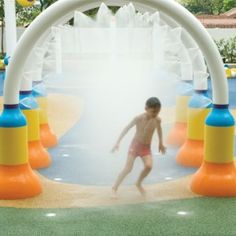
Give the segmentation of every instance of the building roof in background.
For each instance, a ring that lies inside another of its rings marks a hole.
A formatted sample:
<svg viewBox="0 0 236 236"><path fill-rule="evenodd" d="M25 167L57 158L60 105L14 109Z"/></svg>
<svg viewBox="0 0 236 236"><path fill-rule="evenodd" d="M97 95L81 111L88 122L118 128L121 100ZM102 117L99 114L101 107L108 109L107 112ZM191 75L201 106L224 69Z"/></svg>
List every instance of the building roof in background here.
<svg viewBox="0 0 236 236"><path fill-rule="evenodd" d="M223 14L219 15L198 15L196 16L206 28L236 28L236 8L234 8L229 11Z"/></svg>
<svg viewBox="0 0 236 236"><path fill-rule="evenodd" d="M230 10L224 13L223 15L225 15L232 18L236 18L236 7L234 8L233 8Z"/></svg>

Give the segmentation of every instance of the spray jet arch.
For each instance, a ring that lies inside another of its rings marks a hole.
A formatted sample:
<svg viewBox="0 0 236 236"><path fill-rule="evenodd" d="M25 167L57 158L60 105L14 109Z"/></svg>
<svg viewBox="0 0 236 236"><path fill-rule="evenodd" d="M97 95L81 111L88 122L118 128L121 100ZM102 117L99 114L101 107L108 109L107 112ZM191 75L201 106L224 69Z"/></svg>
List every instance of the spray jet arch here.
<svg viewBox="0 0 236 236"><path fill-rule="evenodd" d="M197 43L202 51L204 55L209 68L213 83L213 100L214 104L228 104L228 89L225 74L222 65L221 57L216 46L210 36L205 29L197 19L183 7L177 3L171 1L157 0L144 1L134 0L133 4L145 5L153 9L157 9L162 12L171 17L190 33ZM31 50L37 42L40 36L59 19L64 16L68 15L76 9L84 6L88 6L97 1L91 0L87 1L77 0L64 0L57 2L47 9L38 17L35 20L28 28L18 43L16 50L12 58L12 62L8 69L8 73L7 77L9 78L4 89L4 104L18 104L18 94L20 81L18 79L22 73L23 66ZM114 1L112 5L117 5L117 2L123 2L124 5L128 1ZM16 86L12 86L13 82Z"/></svg>
<svg viewBox="0 0 236 236"><path fill-rule="evenodd" d="M180 25L193 37L203 53L211 75L213 86L213 100L214 106L213 110L206 121L206 144L205 159L201 167L192 180L191 189L198 194L213 196L236 196L236 171L233 158L234 120L228 109L229 98L228 97L228 87L226 78L223 67L223 62L215 44L206 30L196 18L183 7L177 3L171 0L149 0L145 1L139 0L134 0L133 3L146 8L157 9L176 21ZM62 0L55 3L34 20L25 32L18 43L8 68L7 78L4 89L4 110L0 120L1 132L5 133L10 127L27 127L24 118L20 120L20 126L16 119L20 117L19 100L18 96L24 65L32 49L40 38L51 26L55 24L64 16L70 15L71 12L79 8L91 6L100 1L90 0ZM18 157L5 148L0 159L0 164L4 171L9 171L10 168L27 162L26 154L24 150L20 153L24 156L17 162ZM38 195L41 191L41 186L35 178L33 181L34 188L31 188L28 192L18 186L17 193L5 193L6 189L0 192L0 198L21 198ZM14 141L13 143L21 142L23 147L26 148L26 129L20 130L25 137L21 141L18 134L5 141L0 140L2 144ZM112 1L105 1L106 4L113 5L127 4L127 1L113 1L109 4ZM6 169L3 168L5 162L9 163L9 158L12 165ZM26 175L31 171L26 167L21 171ZM16 174L15 184L20 184L20 176L18 181ZM10 118L12 123L6 122L6 118ZM1 135L1 140L8 135ZM15 108L14 112L8 111ZM223 145L218 145L223 141ZM32 174L28 174L30 179ZM4 178L3 174L0 179ZM6 182L9 180L5 178Z"/></svg>

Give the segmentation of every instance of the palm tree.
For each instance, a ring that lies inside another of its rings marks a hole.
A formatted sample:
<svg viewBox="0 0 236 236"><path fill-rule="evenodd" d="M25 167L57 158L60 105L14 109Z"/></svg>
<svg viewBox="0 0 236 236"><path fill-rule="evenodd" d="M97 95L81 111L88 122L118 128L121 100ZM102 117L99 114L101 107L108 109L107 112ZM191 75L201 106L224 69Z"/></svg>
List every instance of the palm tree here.
<svg viewBox="0 0 236 236"><path fill-rule="evenodd" d="M51 5L57 1L58 0L40 0L40 10L41 12Z"/></svg>

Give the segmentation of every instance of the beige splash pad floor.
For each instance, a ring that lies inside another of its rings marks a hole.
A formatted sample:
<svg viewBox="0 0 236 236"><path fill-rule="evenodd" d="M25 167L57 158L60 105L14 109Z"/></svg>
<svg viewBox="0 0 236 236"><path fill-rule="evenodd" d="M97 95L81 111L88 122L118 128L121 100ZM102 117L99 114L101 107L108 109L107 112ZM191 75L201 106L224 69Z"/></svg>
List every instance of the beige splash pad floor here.
<svg viewBox="0 0 236 236"><path fill-rule="evenodd" d="M192 193L189 188L191 179L191 175L177 180L156 184L146 185L147 194L146 197L142 197L134 186L124 186L120 188L119 197L116 199L112 198L111 193L111 188L108 186L104 187L96 186L87 186L54 182L42 176L37 173L42 181L43 189L43 193L35 198L20 200L0 200L0 206L23 208L65 208L88 207L123 204L133 204L147 202L167 200L182 199L198 197L198 196ZM80 119L83 109L83 101L72 96L57 94L51 94L48 96L49 114L49 120L51 127L59 138L65 134ZM166 123L173 123L174 119L174 108L163 109L161 116L164 118ZM236 118L236 111L233 112ZM79 108L81 109L75 109L75 107Z"/></svg>

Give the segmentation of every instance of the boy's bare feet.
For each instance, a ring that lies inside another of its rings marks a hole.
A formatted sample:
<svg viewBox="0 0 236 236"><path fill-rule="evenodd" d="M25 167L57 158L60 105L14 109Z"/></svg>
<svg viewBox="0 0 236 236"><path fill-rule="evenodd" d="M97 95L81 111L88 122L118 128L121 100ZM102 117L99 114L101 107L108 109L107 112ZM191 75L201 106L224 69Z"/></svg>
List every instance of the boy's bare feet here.
<svg viewBox="0 0 236 236"><path fill-rule="evenodd" d="M145 190L140 183L137 183L135 184L137 188L143 197L144 196L146 195L146 191Z"/></svg>
<svg viewBox="0 0 236 236"><path fill-rule="evenodd" d="M114 199L118 199L117 190L117 188L113 187L112 188L112 193L111 198Z"/></svg>

